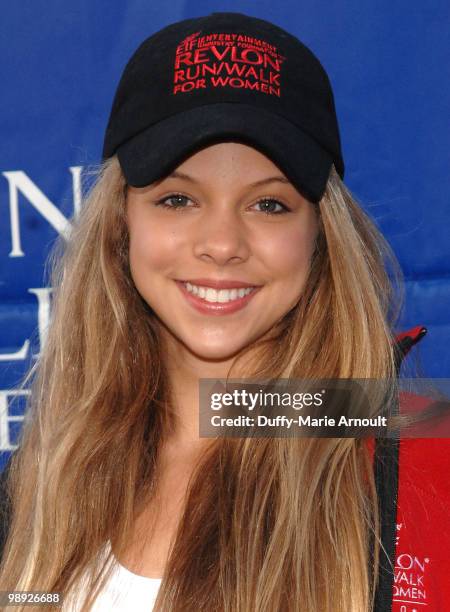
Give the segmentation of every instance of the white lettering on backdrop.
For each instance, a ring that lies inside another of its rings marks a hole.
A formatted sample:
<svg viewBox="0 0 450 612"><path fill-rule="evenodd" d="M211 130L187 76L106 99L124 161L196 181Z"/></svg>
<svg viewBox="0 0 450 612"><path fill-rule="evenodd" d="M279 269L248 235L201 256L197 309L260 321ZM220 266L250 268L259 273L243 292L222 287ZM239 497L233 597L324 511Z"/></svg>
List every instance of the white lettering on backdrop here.
<svg viewBox="0 0 450 612"><path fill-rule="evenodd" d="M8 257L25 257L26 255L22 247L19 202L19 194L23 196L48 223L61 235L67 240L72 226L70 222L29 177L24 171L18 171L8 171L2 173L8 182L11 244L11 250ZM12 409L15 400L25 398L31 393L25 389L0 390L0 452L7 452L12 451L17 447L11 440L12 427L17 428L17 423L23 421L23 410ZM41 288L29 288L28 292L36 296L38 305L37 312L37 326L39 346L39 353L31 355L33 359L39 359L40 350L45 344L47 332L51 314L51 296L52 288L48 287ZM78 216L81 206L82 197L81 180L82 166L69 167L72 178L73 210L74 218ZM20 349L8 352L0 352L0 362L5 362L25 360L29 355L31 343L29 339L25 339Z"/></svg>

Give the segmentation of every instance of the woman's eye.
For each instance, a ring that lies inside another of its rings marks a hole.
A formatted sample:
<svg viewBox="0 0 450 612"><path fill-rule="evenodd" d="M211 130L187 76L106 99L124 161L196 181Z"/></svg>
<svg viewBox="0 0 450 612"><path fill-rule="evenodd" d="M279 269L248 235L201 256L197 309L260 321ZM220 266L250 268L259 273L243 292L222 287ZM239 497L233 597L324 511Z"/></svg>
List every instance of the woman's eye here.
<svg viewBox="0 0 450 612"><path fill-rule="evenodd" d="M163 198L162 198L156 202L156 206L162 206L169 209L176 210L188 208L188 203L191 201L190 198L182 194L172 194ZM270 215L276 215L289 212L289 209L275 198L263 198L256 203L256 206L260 206L260 211Z"/></svg>
<svg viewBox="0 0 450 612"><path fill-rule="evenodd" d="M265 212L267 214L282 214L290 211L284 204L273 198L264 198L259 200L256 205L261 205L261 212ZM279 209L277 211L276 208L278 205Z"/></svg>
<svg viewBox="0 0 450 612"><path fill-rule="evenodd" d="M186 208L186 203L190 200L188 197L181 194L172 194L157 201L156 205L161 205L167 208L175 209Z"/></svg>

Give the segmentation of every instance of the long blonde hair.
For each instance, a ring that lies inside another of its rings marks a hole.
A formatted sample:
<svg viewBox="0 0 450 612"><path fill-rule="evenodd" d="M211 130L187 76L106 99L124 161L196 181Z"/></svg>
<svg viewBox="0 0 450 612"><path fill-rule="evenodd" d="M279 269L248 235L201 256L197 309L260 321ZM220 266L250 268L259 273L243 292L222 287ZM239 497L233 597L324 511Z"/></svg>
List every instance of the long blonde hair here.
<svg viewBox="0 0 450 612"><path fill-rule="evenodd" d="M126 221L126 184L116 157L104 163L66 242L57 241L51 258L51 284L54 294L51 324L40 359L26 380L31 380L31 394L18 451L13 458L8 483L12 504L12 522L0 570L0 589L69 592L88 568L91 578L84 609L88 609L106 577L99 553L109 540L118 552L124 548L137 515L153 491L158 449L171 427L170 395L156 317L132 283L128 262L128 237ZM291 438L216 439L192 475L184 510L154 609L167 611L282 612L358 612L372 610L379 551L379 524L374 481L368 449L361 439ZM261 355L254 375L263 378L370 378L396 380L393 328L402 299L400 270L388 245L333 169L318 209L320 230L308 280L298 304L276 325L272 338L258 346ZM374 563L369 563L369 539L375 534Z"/></svg>

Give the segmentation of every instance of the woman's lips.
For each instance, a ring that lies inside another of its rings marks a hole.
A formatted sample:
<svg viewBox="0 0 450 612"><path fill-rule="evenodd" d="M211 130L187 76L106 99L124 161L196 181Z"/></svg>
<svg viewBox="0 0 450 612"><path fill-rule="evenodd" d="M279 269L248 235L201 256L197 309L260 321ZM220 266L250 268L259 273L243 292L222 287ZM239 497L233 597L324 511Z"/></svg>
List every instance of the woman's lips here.
<svg viewBox="0 0 450 612"><path fill-rule="evenodd" d="M230 314L242 309L248 304L253 297L262 287L255 287L248 295L225 303L213 302L209 302L204 299L189 292L183 282L175 281L188 303L198 311L204 314L221 315Z"/></svg>

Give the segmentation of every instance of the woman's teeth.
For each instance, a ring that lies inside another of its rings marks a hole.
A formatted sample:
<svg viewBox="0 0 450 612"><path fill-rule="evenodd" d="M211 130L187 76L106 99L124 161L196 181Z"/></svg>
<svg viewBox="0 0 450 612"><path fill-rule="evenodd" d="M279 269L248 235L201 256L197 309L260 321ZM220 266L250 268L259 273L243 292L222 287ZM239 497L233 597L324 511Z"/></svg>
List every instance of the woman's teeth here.
<svg viewBox="0 0 450 612"><path fill-rule="evenodd" d="M224 303L242 298L250 293L255 287L228 289L224 289L218 290L208 287L197 286L187 282L183 284L189 292L209 302L215 302Z"/></svg>

